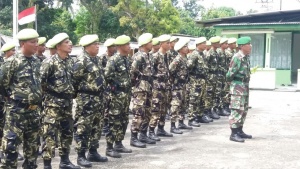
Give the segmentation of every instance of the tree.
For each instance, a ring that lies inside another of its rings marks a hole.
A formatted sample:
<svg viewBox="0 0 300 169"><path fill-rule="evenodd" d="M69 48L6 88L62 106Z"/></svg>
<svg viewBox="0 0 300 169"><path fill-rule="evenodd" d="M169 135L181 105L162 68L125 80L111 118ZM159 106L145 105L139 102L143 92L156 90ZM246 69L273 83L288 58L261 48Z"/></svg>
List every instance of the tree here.
<svg viewBox="0 0 300 169"><path fill-rule="evenodd" d="M233 8L229 7L220 7L216 8L213 7L209 8L209 9L202 12L202 20L207 20L216 18L220 18L227 17L236 16L236 12Z"/></svg>
<svg viewBox="0 0 300 169"><path fill-rule="evenodd" d="M195 18L199 17L200 14L203 9L204 11L204 7L198 4L197 5L197 0L185 0L187 1L183 1L183 9L184 9L189 12L190 17L195 19Z"/></svg>
<svg viewBox="0 0 300 169"><path fill-rule="evenodd" d="M78 12L75 16L74 21L76 25L76 29L75 32L79 38L86 34L91 34L92 32L92 25L91 21L92 16L90 12L88 12L88 11L85 7L81 7Z"/></svg>

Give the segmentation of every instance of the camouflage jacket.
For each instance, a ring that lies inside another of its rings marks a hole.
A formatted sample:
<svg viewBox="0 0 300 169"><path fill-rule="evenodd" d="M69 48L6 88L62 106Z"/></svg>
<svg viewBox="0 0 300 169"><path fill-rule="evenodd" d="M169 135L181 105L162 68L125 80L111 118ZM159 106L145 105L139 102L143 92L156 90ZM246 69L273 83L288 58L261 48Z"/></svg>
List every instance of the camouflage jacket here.
<svg viewBox="0 0 300 169"><path fill-rule="evenodd" d="M174 57L175 59L178 54L178 52L173 49L171 49L167 52L169 53L169 57L168 61L169 65L171 65L169 64L173 61Z"/></svg>
<svg viewBox="0 0 300 169"><path fill-rule="evenodd" d="M225 77L228 70L228 66L227 59L228 58L226 54L226 51L221 49L220 47L217 51L219 55L218 60L218 70L219 76L221 76Z"/></svg>
<svg viewBox="0 0 300 169"><path fill-rule="evenodd" d="M87 52L83 51L80 55L78 55L75 62L73 66L73 81L74 87L78 92L87 93L92 93L96 95L102 93L105 89L106 84L105 81L104 76L104 72L100 58L101 57L95 56L97 57L91 57Z"/></svg>
<svg viewBox="0 0 300 169"><path fill-rule="evenodd" d="M151 92L152 88L151 89L152 85L152 64L150 58L150 54L143 51L139 51L133 55L133 61L131 69L131 75L132 79L137 80L137 84L135 85L134 92L144 91L149 92Z"/></svg>
<svg viewBox="0 0 300 169"><path fill-rule="evenodd" d="M116 55L110 57L105 68L105 78L108 84L110 85L112 92L117 91L122 91L124 92L129 93L132 86L131 84L129 64L129 59L128 61L127 56L122 56L118 53L114 54Z"/></svg>
<svg viewBox="0 0 300 169"><path fill-rule="evenodd" d="M12 56L5 61L1 68L2 74L2 83L5 93L10 99L19 101L30 104L37 105L41 104L42 92L39 67L37 66L39 61L34 57L26 57L22 54L17 54L14 56Z"/></svg>
<svg viewBox="0 0 300 169"><path fill-rule="evenodd" d="M230 93L236 95L248 95L249 88L250 72L250 61L249 56L245 55L240 51L234 55L230 63L229 69L226 75L227 81L230 82L231 82L230 89Z"/></svg>
<svg viewBox="0 0 300 169"><path fill-rule="evenodd" d="M188 78L187 60L187 58L182 56L179 53L174 60L173 60L169 66L170 76L172 86L172 90L176 90L183 89L187 82Z"/></svg>
<svg viewBox="0 0 300 169"><path fill-rule="evenodd" d="M50 59L46 59L42 64L41 69L41 80L44 91L46 93L45 102L45 106L60 107L66 107L70 105L64 105L64 103L69 102L74 97L75 91L72 82L72 67L74 62L72 58L70 56L65 59L64 60L60 58L58 54L54 54Z"/></svg>
<svg viewBox="0 0 300 169"><path fill-rule="evenodd" d="M205 57L203 52L197 51L199 50L194 50L188 57L187 65L190 77L189 75L189 77L192 84L197 84L197 82L201 82L201 79L205 79L207 75L208 68L204 58Z"/></svg>
<svg viewBox="0 0 300 169"><path fill-rule="evenodd" d="M211 74L216 74L218 70L218 64L219 54L212 48L208 51L206 59L208 67L208 73Z"/></svg>
<svg viewBox="0 0 300 169"><path fill-rule="evenodd" d="M101 55L100 58L100 63L101 63L103 68L105 68L109 59L110 55L109 57L107 53L105 53Z"/></svg>
<svg viewBox="0 0 300 169"><path fill-rule="evenodd" d="M167 89L167 85L169 77L168 62L168 54L166 53L165 55L159 51L157 53L153 54L152 60L153 62L153 88L159 90L163 90Z"/></svg>
<svg viewBox="0 0 300 169"><path fill-rule="evenodd" d="M42 61L46 59L46 56L45 55L39 56L36 54L35 57L41 61L39 62L44 62Z"/></svg>
<svg viewBox="0 0 300 169"><path fill-rule="evenodd" d="M4 100L3 93L4 95L5 90L2 89L4 89L2 85L3 76L2 75L2 70L1 69L3 68L1 68L4 63L4 57L2 56L0 56L0 103L5 101Z"/></svg>
<svg viewBox="0 0 300 169"><path fill-rule="evenodd" d="M232 58L236 52L235 50L230 50L232 49L228 48L225 50L226 55L227 59L226 57L226 62L229 68L229 65L231 61ZM228 71L228 68L227 69Z"/></svg>

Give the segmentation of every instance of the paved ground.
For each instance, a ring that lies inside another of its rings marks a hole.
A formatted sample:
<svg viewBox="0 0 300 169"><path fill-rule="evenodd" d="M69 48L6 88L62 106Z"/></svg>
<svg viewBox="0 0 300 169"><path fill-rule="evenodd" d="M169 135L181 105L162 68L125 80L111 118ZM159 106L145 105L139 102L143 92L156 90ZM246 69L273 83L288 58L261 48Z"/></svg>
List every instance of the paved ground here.
<svg viewBox="0 0 300 169"><path fill-rule="evenodd" d="M154 145L150 145L145 149L132 148L133 154L123 154L123 158L119 159L109 158L109 162L104 164L100 163L95 163L93 169L101 168L106 169L166 169L250 169L296 169L300 168L299 154L300 150L300 134L299 130L300 124L300 93L290 92L251 91L250 98L250 104L253 108L249 111L244 129L246 133L252 134L254 138L243 143L236 143L229 141L229 136L230 132L227 118L223 117L219 120L207 125L204 125L191 131L187 131L182 135L177 135L172 138L166 138ZM129 138L130 134L128 129L124 143L129 148ZM54 169L58 169L59 158L55 157L53 164ZM101 140L101 153L104 154L105 150L104 140ZM71 158L74 163L76 163L76 155L73 150ZM43 162L39 158L39 168L42 169Z"/></svg>

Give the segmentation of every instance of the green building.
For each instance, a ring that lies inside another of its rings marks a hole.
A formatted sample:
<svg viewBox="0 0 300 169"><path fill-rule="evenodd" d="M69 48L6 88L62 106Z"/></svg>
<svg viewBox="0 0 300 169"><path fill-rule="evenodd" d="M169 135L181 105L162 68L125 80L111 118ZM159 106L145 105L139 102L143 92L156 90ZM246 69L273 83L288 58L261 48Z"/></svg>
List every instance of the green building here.
<svg viewBox="0 0 300 169"><path fill-rule="evenodd" d="M223 37L235 37L250 36L252 39L252 52L250 56L251 67L259 66L260 68L257 72L251 75L250 88L267 89L274 89L280 86L296 86L300 90L300 10L292 10L288 11L278 11L274 12L260 13L224 18L220 18L203 21L196 21L196 23L202 27L209 27L213 26L216 30L216 34Z"/></svg>

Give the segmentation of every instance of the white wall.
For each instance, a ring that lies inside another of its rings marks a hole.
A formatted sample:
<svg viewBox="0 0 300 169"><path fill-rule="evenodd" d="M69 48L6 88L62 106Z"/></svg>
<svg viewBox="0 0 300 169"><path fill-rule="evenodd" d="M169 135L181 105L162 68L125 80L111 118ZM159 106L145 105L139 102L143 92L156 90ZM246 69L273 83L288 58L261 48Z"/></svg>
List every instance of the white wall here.
<svg viewBox="0 0 300 169"><path fill-rule="evenodd" d="M269 89L274 90L276 86L275 87L276 81L276 69L272 68L259 68L255 73L251 74L250 83L249 85L251 89Z"/></svg>

